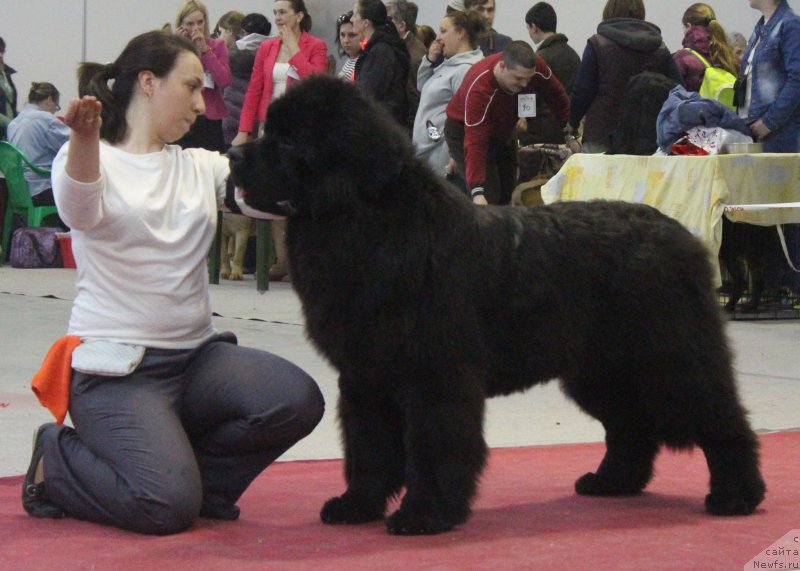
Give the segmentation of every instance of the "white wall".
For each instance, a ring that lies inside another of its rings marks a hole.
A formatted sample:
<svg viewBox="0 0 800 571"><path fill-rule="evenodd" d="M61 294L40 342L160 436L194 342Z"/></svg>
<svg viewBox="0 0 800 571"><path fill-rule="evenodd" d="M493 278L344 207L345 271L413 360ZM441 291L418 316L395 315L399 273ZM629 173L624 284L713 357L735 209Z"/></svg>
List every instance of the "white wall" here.
<svg viewBox="0 0 800 571"><path fill-rule="evenodd" d="M571 46L581 55L587 39L594 33L602 17L605 0L547 0L554 8L558 17L558 31L567 35ZM680 48L683 32L680 20L684 11L696 0L644 0L647 20L659 26L669 49L674 51ZM749 37L761 13L750 8L747 0L706 0L714 9L718 18L727 32L738 31ZM528 40L524 18L526 13L538 0L495 0L497 7L495 29L515 39ZM415 0L420 7L419 23L427 23L436 29L447 4L446 0ZM800 1L789 0L793 8L800 9Z"/></svg>
<svg viewBox="0 0 800 571"><path fill-rule="evenodd" d="M77 95L75 72L78 64L84 57L90 61L106 62L115 59L127 41L137 34L173 21L179 4L178 0L0 0L0 34L7 43L6 63L18 70L15 80L20 96L20 108L26 99L31 81L49 81L59 87L63 102ZM587 38L593 34L601 17L604 0L549 0L559 15L558 29L569 37L570 44L581 54ZM679 48L682 35L680 17L693 0L675 3L665 0L645 0L647 19L661 27L667 45L673 51ZM332 42L336 17L352 7L354 0L305 0L314 22L312 33ZM739 31L748 36L759 16L744 0L711 0L719 18L727 31ZM496 0L498 5L495 29L516 39L528 40L523 16L536 0ZM245 12L262 12L272 21L272 0L206 0L212 26L225 11L235 9ZM416 0L420 8L419 23L427 23L436 29L447 4L447 0ZM86 28L84 33L84 8Z"/></svg>

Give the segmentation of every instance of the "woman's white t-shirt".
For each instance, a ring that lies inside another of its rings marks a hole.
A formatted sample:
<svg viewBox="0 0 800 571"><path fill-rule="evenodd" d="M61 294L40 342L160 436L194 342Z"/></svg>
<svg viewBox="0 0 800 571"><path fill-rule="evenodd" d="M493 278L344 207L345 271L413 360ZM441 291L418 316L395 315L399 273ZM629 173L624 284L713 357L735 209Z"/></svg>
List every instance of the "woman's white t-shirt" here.
<svg viewBox="0 0 800 571"><path fill-rule="evenodd" d="M104 143L100 144L100 179L92 183L81 183L70 178L65 171L69 142L57 154L52 167L53 190L60 217L71 229L73 253L77 264L76 294L69 325L69 333L85 339L101 339L161 348L178 349L195 347L214 334L208 290L207 257L216 227L217 212L224 199L229 166L227 157L204 149L183 149L168 144L159 152L140 155L126 152Z"/></svg>

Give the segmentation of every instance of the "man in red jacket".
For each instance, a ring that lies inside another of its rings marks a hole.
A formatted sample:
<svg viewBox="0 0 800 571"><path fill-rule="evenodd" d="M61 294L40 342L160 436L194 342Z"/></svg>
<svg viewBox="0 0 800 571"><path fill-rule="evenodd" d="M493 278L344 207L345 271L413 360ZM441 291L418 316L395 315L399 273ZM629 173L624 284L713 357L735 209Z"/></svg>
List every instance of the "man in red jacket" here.
<svg viewBox="0 0 800 571"><path fill-rule="evenodd" d="M517 153L514 131L518 118L535 112L535 95L541 95L561 125L565 125L569 116L569 98L563 87L542 58L536 55L527 43L515 40L500 53L490 56L473 65L448 105L445 134L451 156L455 161L460 174L465 177L468 191L476 204L508 204L516 182L517 170Z"/></svg>

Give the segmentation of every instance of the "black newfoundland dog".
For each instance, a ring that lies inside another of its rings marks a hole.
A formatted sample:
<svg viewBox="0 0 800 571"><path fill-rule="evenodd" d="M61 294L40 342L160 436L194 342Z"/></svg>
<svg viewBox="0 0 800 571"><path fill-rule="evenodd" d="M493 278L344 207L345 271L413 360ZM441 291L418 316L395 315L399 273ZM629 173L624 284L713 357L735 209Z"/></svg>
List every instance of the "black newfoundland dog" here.
<svg viewBox="0 0 800 571"><path fill-rule="evenodd" d="M339 372L339 411L345 452L346 493L327 502L320 513L323 522L352 524L383 519L388 499L405 491L400 508L386 520L390 534L434 534L466 522L488 451L482 433L485 398L517 392L558 377L565 393L605 427L607 451L597 470L579 477L574 486L578 494L601 496L638 494L648 484L660 445L682 450L698 445L706 455L711 477L705 508L718 515L750 514L762 500L766 489L760 474L757 440L738 399L729 352L713 290L708 255L701 243L680 225L650 207L616 202L562 203L536 208L478 207L418 161L408 140L385 112L342 81L320 77L303 81L270 106L265 137L233 152L232 170L249 206L288 217L287 239L295 288L302 302L310 339Z"/></svg>

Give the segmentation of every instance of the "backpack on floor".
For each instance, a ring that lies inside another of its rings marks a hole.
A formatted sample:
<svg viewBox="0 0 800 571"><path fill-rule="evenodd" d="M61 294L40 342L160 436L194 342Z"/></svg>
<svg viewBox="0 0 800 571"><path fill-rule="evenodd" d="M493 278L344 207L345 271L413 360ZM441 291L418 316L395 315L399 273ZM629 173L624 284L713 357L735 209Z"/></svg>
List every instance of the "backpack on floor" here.
<svg viewBox="0 0 800 571"><path fill-rule="evenodd" d="M59 268L63 266L60 248L56 235L62 229L47 227L24 227L16 230L12 237L9 253L9 260L13 268Z"/></svg>
<svg viewBox="0 0 800 571"><path fill-rule="evenodd" d="M736 77L726 70L713 66L700 54L696 51L686 47L705 65L705 72L699 92L702 97L718 101L729 108L735 110L734 100Z"/></svg>

